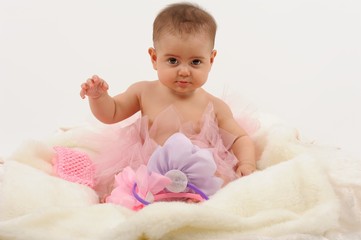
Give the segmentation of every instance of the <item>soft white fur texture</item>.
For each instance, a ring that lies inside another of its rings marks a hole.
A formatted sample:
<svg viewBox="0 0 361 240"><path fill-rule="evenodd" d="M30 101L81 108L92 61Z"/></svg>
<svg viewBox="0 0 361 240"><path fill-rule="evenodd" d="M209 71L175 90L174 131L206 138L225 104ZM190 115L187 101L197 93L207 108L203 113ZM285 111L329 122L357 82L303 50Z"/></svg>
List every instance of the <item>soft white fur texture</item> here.
<svg viewBox="0 0 361 240"><path fill-rule="evenodd" d="M102 128L95 126L83 126L60 132L51 138L43 141L28 141L0 166L0 239L68 240L95 239L107 240L124 239L197 239L286 240L298 239L319 240L361 239L361 161L335 148L322 146L300 140L296 130L279 121L265 115L260 117L261 128L252 135L257 145L259 159L258 164L259 171L230 183L214 195L207 201L200 204L189 204L181 202L166 202L154 203L137 212L113 204L97 204L98 200L94 191L85 186L65 181L52 175L52 167L51 163L54 152L51 146L58 145L73 147L88 153L91 157L95 157L102 148L98 143L86 141L86 136L108 132Z"/></svg>

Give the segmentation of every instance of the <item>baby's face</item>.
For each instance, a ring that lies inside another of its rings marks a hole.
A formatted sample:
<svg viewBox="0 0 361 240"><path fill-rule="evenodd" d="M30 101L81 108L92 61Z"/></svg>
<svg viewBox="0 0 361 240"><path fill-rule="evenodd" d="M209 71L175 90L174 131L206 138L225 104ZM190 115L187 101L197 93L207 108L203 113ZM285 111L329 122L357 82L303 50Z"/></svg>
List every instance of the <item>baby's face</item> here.
<svg viewBox="0 0 361 240"><path fill-rule="evenodd" d="M207 81L208 75L217 52L213 48L213 44L207 34L201 33L197 34L185 34L181 35L177 34L164 34L155 44L155 49L151 48L149 51L152 61L154 69L157 70L159 81L177 94L184 95L190 94L203 85Z"/></svg>

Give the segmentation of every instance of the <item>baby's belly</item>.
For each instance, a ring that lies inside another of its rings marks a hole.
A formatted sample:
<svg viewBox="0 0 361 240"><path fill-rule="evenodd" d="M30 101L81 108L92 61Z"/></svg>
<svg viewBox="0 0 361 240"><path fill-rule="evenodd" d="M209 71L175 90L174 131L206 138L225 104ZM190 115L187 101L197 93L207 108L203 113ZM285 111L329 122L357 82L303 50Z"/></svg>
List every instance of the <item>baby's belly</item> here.
<svg viewBox="0 0 361 240"><path fill-rule="evenodd" d="M172 132L166 132L158 133L154 136L152 138L156 143L162 146L168 138L172 135L177 132L178 132L180 131L176 131Z"/></svg>
<svg viewBox="0 0 361 240"><path fill-rule="evenodd" d="M184 123L176 122L167 122L161 123L157 122L156 125L151 125L151 123L149 120L150 137L156 142L160 145L163 145L166 140L175 133L180 132L184 134L189 137L190 136L199 134L200 130L201 129L199 124L198 123L188 122Z"/></svg>

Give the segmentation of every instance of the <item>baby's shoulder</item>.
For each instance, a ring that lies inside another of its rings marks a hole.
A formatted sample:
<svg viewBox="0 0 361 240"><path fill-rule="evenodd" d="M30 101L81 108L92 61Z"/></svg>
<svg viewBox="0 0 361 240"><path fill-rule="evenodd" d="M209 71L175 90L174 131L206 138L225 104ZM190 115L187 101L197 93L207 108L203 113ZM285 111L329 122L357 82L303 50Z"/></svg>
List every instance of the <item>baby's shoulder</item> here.
<svg viewBox="0 0 361 240"><path fill-rule="evenodd" d="M212 95L209 95L210 102L212 103L214 112L216 116L221 118L224 117L228 117L231 113L230 107L228 105L225 101L220 98L217 97Z"/></svg>
<svg viewBox="0 0 361 240"><path fill-rule="evenodd" d="M142 93L145 91L149 91L151 89L155 89L153 88L157 85L157 81L139 81L132 84L128 87L127 91L131 92Z"/></svg>
<svg viewBox="0 0 361 240"><path fill-rule="evenodd" d="M140 81L136 82L131 85L130 84L130 88L146 88L157 85L158 80L157 82L157 80L152 81L148 81L144 80L145 81Z"/></svg>
<svg viewBox="0 0 361 240"><path fill-rule="evenodd" d="M228 106L222 99L213 95L209 94L208 95L209 101L214 105L212 106L216 109L214 110L218 109L227 108Z"/></svg>

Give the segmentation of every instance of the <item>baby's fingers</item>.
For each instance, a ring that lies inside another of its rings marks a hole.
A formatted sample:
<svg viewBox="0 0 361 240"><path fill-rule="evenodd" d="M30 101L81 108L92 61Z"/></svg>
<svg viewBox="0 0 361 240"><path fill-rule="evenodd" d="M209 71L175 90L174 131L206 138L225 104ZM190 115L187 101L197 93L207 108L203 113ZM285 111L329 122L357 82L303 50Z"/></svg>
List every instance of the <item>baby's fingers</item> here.
<svg viewBox="0 0 361 240"><path fill-rule="evenodd" d="M95 87L94 86L104 91L107 91L109 88L108 84L102 79L96 75L93 75L92 78L89 79L89 82L88 82L91 87Z"/></svg>
<svg viewBox="0 0 361 240"><path fill-rule="evenodd" d="M103 80L99 77L97 75L93 75L92 78L88 79L95 85L103 84L101 83L105 81Z"/></svg>
<svg viewBox="0 0 361 240"><path fill-rule="evenodd" d="M101 84L101 86L102 90L107 91L109 89L109 85L107 84L108 83L103 80Z"/></svg>
<svg viewBox="0 0 361 240"><path fill-rule="evenodd" d="M246 176L251 174L257 169L254 166L247 164L243 165L241 165L237 168L236 172L239 177L244 176Z"/></svg>
<svg viewBox="0 0 361 240"><path fill-rule="evenodd" d="M82 99L84 99L86 95L88 87L89 86L85 83L83 83L82 85L81 83L81 88L80 95Z"/></svg>
<svg viewBox="0 0 361 240"><path fill-rule="evenodd" d="M80 96L84 99L86 95L87 96L94 99L99 97L106 93L109 87L107 83L96 75L95 75L90 78L87 79L86 82L81 85L81 87Z"/></svg>

